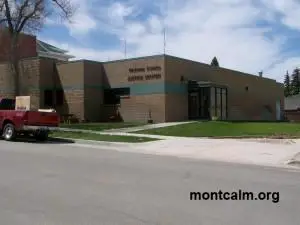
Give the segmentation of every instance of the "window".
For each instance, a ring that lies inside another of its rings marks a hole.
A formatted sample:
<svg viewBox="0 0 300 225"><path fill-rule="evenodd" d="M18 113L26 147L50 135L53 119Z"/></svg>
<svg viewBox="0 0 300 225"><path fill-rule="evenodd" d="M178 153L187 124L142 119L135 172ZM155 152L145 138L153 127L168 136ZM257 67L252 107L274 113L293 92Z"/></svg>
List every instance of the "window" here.
<svg viewBox="0 0 300 225"><path fill-rule="evenodd" d="M15 108L15 100L11 99L2 99L0 102L0 110L14 110Z"/></svg>
<svg viewBox="0 0 300 225"><path fill-rule="evenodd" d="M53 106L53 92L50 90L45 90L44 93L44 105L47 106Z"/></svg>
<svg viewBox="0 0 300 225"><path fill-rule="evenodd" d="M228 93L226 88L224 88L216 87L215 90L215 107L214 105L215 111L215 115L219 117L219 118L223 120L227 119L227 93ZM213 108L213 103L212 106Z"/></svg>
<svg viewBox="0 0 300 225"><path fill-rule="evenodd" d="M120 97L123 96L129 96L130 94L130 88L113 88L115 89L110 89L104 90L104 104L120 104Z"/></svg>
<svg viewBox="0 0 300 225"><path fill-rule="evenodd" d="M57 90L56 93L56 105L58 106L62 106L64 102L64 94L63 90Z"/></svg>

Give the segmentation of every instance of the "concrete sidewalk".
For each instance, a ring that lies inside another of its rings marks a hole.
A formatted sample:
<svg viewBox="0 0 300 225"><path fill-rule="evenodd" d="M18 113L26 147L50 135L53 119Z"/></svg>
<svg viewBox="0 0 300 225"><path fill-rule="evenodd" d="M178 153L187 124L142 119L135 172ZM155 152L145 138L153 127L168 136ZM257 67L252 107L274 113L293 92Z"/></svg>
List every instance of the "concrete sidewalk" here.
<svg viewBox="0 0 300 225"><path fill-rule="evenodd" d="M111 135L120 135L155 138L162 140L143 143L111 143L107 144L103 142L76 141L75 146L98 148L108 148L113 150L138 153L171 156L181 157L195 159L204 159L218 161L232 162L246 164L252 164L268 166L273 166L300 165L300 140L294 139L258 139L254 138L250 139L217 139L203 138L181 137L164 136L144 134L126 133L130 130L128 128L126 132L121 132L120 129L100 132L87 130L78 130L61 128L61 130L70 131L77 131L100 134Z"/></svg>
<svg viewBox="0 0 300 225"><path fill-rule="evenodd" d="M224 139L194 139L184 140L179 138L176 140L166 140L152 143L150 142L145 144L139 148L146 152L161 155L173 155L173 156L203 159L241 163L264 165L284 165L300 151L300 143L298 140L292 144L285 142L273 142L272 140L268 142L261 142L260 140ZM300 154L299 159L300 161Z"/></svg>
<svg viewBox="0 0 300 225"><path fill-rule="evenodd" d="M183 122L169 122L163 123L151 124L140 126L124 128L114 129L105 130L102 132L111 133L126 133L135 132L139 131L152 129L159 128L168 127L173 126L186 124L196 122L194 121L187 121Z"/></svg>
<svg viewBox="0 0 300 225"><path fill-rule="evenodd" d="M79 129L61 128L60 128L58 130L60 131L75 132L91 133L96 134L105 135L109 135L126 136L145 137L157 139L167 140L171 140L178 139L178 137L170 136L155 135L147 134L140 134L136 133L122 132L116 129L116 130L98 131ZM192 138L181 137L180 138L186 139L190 139ZM133 132L135 131L130 131ZM199 139L201 138L196 138Z"/></svg>
<svg viewBox="0 0 300 225"><path fill-rule="evenodd" d="M167 156L172 156L181 158L185 158L207 160L246 164L250 164L266 166L284 167L289 166L292 159L299 153L300 145L300 141L298 140L292 142L282 141L264 141L252 139L248 140L238 139L212 139L204 138L200 139L192 138L187 138L183 139L177 137L177 139L172 139L141 143L111 143L107 144L102 142L76 141L73 147L81 147L101 149L135 153L148 154ZM294 167L297 164L293 164Z"/></svg>

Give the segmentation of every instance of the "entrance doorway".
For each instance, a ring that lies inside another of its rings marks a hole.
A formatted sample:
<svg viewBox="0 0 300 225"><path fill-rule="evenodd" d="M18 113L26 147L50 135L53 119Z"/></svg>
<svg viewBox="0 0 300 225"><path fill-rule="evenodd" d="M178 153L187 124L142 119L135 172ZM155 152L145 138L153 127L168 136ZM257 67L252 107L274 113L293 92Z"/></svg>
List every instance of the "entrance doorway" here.
<svg viewBox="0 0 300 225"><path fill-rule="evenodd" d="M189 118L192 119L210 119L210 115L209 111L210 107L210 88L208 87L204 87L206 88L198 88L197 91L194 91L189 93Z"/></svg>
<svg viewBox="0 0 300 225"><path fill-rule="evenodd" d="M190 119L195 119L199 118L199 93L197 92L193 92L195 93L190 93L189 96L189 115Z"/></svg>
<svg viewBox="0 0 300 225"><path fill-rule="evenodd" d="M208 87L203 87L205 88L200 88L199 93L200 91L200 116L199 114L200 119L210 119L210 114L209 110L210 108L210 88Z"/></svg>
<svg viewBox="0 0 300 225"><path fill-rule="evenodd" d="M211 120L213 116L221 120L227 120L228 116L228 91L227 86L214 84L215 83L208 82L188 81L188 105L189 119L194 119Z"/></svg>

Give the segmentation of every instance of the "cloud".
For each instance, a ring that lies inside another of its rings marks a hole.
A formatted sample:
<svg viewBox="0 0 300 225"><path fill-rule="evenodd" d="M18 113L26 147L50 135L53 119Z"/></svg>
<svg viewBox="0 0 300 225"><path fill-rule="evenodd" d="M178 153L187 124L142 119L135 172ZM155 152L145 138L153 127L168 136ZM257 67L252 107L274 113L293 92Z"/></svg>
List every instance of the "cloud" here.
<svg viewBox="0 0 300 225"><path fill-rule="evenodd" d="M73 16L70 20L71 21L61 21L59 17L55 16L55 15L46 19L45 24L51 26L55 26L63 24L69 31L71 36L75 36L73 37L88 35L90 31L94 30L97 26L97 23L93 15L90 14L90 9L89 11L88 2L90 1L82 0L71 0L71 2L75 9L75 12Z"/></svg>
<svg viewBox="0 0 300 225"><path fill-rule="evenodd" d="M300 57L287 58L283 53L283 47L288 40L284 33L274 33L273 28L280 26L290 29L300 29L300 3L295 0L259 0L255 1L251 0L189 0L185 1L177 0L148 1L144 0L124 0L87 8L87 2L82 3L81 14L77 15L78 25L69 28L73 34L80 33L88 34L92 29L101 38L105 34L114 35L115 39L111 40L114 44L110 46L102 46L98 39L90 43L90 48L82 48L74 46L67 46L71 53L81 58L100 60L124 58L122 43L125 38L128 45L128 57L134 57L164 53L164 29L166 33L166 50L168 54L208 63L215 55L223 67L256 74L262 69L268 77L280 80L287 70L295 66ZM263 26L257 24L262 22L266 22Z"/></svg>
<svg viewBox="0 0 300 225"><path fill-rule="evenodd" d="M66 43L61 43L61 42L49 39L43 39L43 41L44 41L59 48L69 51L68 54L69 54L76 57L75 58L71 60L78 60L83 59L101 61L117 60L118 59L124 58L124 54L122 51L118 50L106 50L102 49L102 50L97 49L87 48L77 46Z"/></svg>
<svg viewBox="0 0 300 225"><path fill-rule="evenodd" d="M97 27L97 25L96 21L93 16L89 12L89 1L83 0L72 0L73 5L77 8L74 15L72 19L71 18L71 23L65 23L69 30L71 35L75 36L78 35L85 35L89 33L89 32Z"/></svg>
<svg viewBox="0 0 300 225"><path fill-rule="evenodd" d="M300 28L300 2L296 0L288 0L290 1L282 0L262 0L262 1L266 8L268 8L274 14L278 14L281 23L291 28L299 30Z"/></svg>
<svg viewBox="0 0 300 225"><path fill-rule="evenodd" d="M78 35L83 35L88 34L88 32L96 28L96 22L88 15L82 12L83 13L78 13L74 18L72 22L65 25L69 28L71 35L75 36Z"/></svg>
<svg viewBox="0 0 300 225"><path fill-rule="evenodd" d="M287 71L288 71L290 75L291 75L293 71L296 67L300 68L300 57L293 57L282 61L279 63L275 65L269 70L267 72L270 74L272 74L272 77L278 81L283 82L284 75L285 75Z"/></svg>

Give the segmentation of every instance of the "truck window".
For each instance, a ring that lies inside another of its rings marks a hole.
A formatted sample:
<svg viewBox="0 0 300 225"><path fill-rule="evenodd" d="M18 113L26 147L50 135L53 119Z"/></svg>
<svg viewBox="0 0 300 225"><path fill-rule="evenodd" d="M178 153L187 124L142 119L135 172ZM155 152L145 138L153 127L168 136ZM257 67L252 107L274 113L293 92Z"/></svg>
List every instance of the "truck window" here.
<svg viewBox="0 0 300 225"><path fill-rule="evenodd" d="M14 110L15 108L15 100L9 99L1 99L0 102L0 110Z"/></svg>

